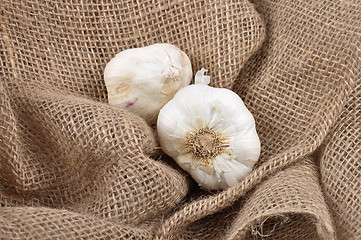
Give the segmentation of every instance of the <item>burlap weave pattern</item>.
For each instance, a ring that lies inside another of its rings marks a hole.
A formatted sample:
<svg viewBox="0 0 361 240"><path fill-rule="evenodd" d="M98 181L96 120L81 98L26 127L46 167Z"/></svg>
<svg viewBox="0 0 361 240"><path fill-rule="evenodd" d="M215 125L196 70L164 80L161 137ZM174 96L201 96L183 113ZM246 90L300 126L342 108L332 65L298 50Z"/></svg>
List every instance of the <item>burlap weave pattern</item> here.
<svg viewBox="0 0 361 240"><path fill-rule="evenodd" d="M361 236L360 223L360 210L361 205L360 188L360 169L361 123L360 119L361 111L361 78L358 78L356 86L352 93L348 102L334 127L327 137L324 144L320 150L320 169L322 186L325 191L325 198L330 207L335 224L337 235L339 239L352 239L356 236Z"/></svg>
<svg viewBox="0 0 361 240"><path fill-rule="evenodd" d="M247 0L123 1L106 0L96 1L67 0L58 2L45 0L15 1L3 0L1 4L0 15L1 30L0 45L0 239L346 239L361 239L361 217L360 126L361 72L361 2L357 0L343 1L300 1L262 0L251 3ZM212 85L231 89L240 95L255 118L262 145L261 157L253 172L236 187L220 192L203 192L169 159L161 156L154 130L140 118L125 110L109 106L103 76L104 65L118 52L128 48L145 46L158 42L167 42L177 45L190 56L194 72L203 66L208 69L213 81Z"/></svg>

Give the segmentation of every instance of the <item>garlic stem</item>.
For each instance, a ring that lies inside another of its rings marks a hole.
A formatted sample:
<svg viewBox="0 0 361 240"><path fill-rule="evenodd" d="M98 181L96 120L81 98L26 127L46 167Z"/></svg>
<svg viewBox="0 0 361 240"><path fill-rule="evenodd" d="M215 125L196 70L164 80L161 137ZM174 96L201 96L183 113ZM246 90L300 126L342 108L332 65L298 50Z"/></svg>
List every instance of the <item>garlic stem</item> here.
<svg viewBox="0 0 361 240"><path fill-rule="evenodd" d="M201 70L197 71L196 75L195 76L195 84L203 84L208 85L210 82L210 76L203 75L209 70L202 68Z"/></svg>

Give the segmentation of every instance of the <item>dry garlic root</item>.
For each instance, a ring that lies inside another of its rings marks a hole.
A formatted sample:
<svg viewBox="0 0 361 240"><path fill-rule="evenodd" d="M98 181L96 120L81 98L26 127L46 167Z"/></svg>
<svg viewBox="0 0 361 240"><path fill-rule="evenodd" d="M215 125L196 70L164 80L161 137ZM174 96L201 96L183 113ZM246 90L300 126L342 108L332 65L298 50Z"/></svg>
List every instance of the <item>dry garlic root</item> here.
<svg viewBox="0 0 361 240"><path fill-rule="evenodd" d="M128 49L117 54L105 67L104 76L106 86L108 93L108 100L110 105L116 105L129 110L145 119L149 124L156 123L157 118L159 111L175 94L180 89L190 84L192 76L192 69L190 60L186 54L174 45L164 43L160 43L141 48Z"/></svg>
<svg viewBox="0 0 361 240"><path fill-rule="evenodd" d="M260 142L255 127L255 122L252 115L248 110L239 96L230 90L221 88L214 88L207 85L210 81L210 76L204 76L205 69L198 71L195 77L195 84L186 87L177 92L173 99L162 108L158 117L157 125L157 129L161 146L165 153L172 157L175 161L195 179L201 187L207 190L224 189L235 185L250 173L260 154Z"/></svg>

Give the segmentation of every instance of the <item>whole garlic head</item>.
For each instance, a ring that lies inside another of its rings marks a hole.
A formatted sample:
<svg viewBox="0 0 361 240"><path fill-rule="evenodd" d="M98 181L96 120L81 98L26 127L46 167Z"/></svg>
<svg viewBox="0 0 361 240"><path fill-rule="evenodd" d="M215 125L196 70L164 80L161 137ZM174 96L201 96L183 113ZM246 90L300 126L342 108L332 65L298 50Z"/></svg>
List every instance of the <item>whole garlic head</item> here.
<svg viewBox="0 0 361 240"><path fill-rule="evenodd" d="M186 87L177 92L173 99L162 108L158 117L157 128L159 138L161 146L165 153L172 157L175 161L195 179L201 187L207 190L224 189L235 185L250 173L260 154L260 141L256 131L254 118L238 95L230 90L222 88L214 88L207 85L209 82L209 76L204 76L205 68L197 72L195 79L195 84Z"/></svg>
<svg viewBox="0 0 361 240"><path fill-rule="evenodd" d="M108 93L108 100L110 105L115 105L129 110L145 119L149 124L156 123L159 111L170 99L172 99L178 90L190 84L192 76L192 69L190 60L186 54L174 45L164 43L160 43L141 48L128 49L119 53L112 59L108 63L105 68L104 75L105 82Z"/></svg>

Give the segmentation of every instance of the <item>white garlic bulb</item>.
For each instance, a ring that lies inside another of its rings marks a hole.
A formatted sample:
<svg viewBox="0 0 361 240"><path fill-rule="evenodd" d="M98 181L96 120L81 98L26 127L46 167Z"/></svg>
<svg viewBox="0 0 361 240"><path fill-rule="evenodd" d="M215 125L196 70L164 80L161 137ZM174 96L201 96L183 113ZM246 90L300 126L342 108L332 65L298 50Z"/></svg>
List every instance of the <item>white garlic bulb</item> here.
<svg viewBox="0 0 361 240"><path fill-rule="evenodd" d="M156 123L159 111L175 94L178 90L190 84L192 76L192 69L190 60L186 54L177 47L173 45L164 43L160 43L141 48L128 49L119 53L106 65L104 73L104 78L108 94L108 100L110 105L115 105L129 110L145 119L149 124Z"/></svg>
<svg viewBox="0 0 361 240"><path fill-rule="evenodd" d="M175 161L195 179L201 187L207 190L224 189L235 185L250 173L260 154L260 141L256 131L254 118L238 95L230 90L222 88L214 88L207 85L210 81L209 76L204 76L205 68L197 72L195 79L195 84L186 87L177 92L173 99L162 108L158 117L157 128L159 138L161 146L165 153L172 157Z"/></svg>

